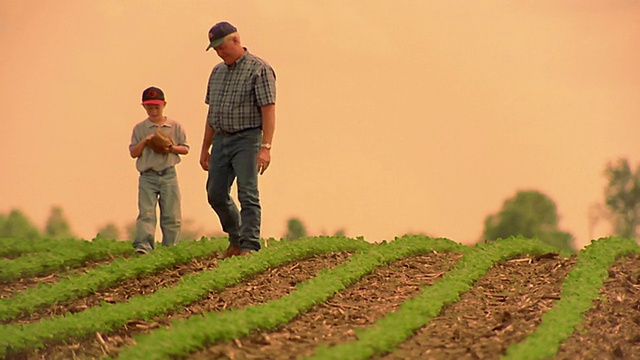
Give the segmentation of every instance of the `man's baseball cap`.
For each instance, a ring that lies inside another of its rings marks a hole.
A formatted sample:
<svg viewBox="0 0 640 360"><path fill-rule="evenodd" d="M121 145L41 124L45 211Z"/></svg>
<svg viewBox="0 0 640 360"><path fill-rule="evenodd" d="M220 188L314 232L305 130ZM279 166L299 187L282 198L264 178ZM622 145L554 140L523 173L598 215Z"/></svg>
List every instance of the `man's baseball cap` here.
<svg viewBox="0 0 640 360"><path fill-rule="evenodd" d="M208 36L210 43L206 50L208 51L210 48L214 48L220 45L223 41L226 36L233 33L237 32L237 28L227 22L219 22L212 27L209 31Z"/></svg>
<svg viewBox="0 0 640 360"><path fill-rule="evenodd" d="M142 104L164 104L166 103L164 94L162 90L156 87L149 87L143 91L142 98Z"/></svg>

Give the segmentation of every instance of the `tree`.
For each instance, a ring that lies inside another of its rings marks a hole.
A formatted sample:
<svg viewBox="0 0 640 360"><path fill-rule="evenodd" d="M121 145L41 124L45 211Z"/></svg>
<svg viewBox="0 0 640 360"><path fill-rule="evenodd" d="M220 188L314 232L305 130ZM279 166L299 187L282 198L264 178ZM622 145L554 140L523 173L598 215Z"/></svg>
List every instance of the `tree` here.
<svg viewBox="0 0 640 360"><path fill-rule="evenodd" d="M563 250L574 252L573 236L569 233L558 230L558 217L555 203L547 196L537 191L518 191L515 196L506 200L500 212L489 216L485 219L485 229L483 235L483 239L488 241L503 238L520 235L527 238L537 238L544 242Z"/></svg>
<svg viewBox="0 0 640 360"><path fill-rule="evenodd" d="M307 233L304 225L300 219L296 218L290 218L287 223L287 232L285 236L285 240L295 240L307 236Z"/></svg>
<svg viewBox="0 0 640 360"><path fill-rule="evenodd" d="M72 234L69 223L65 217L62 208L57 206L52 207L50 215L46 223L45 230L45 234L47 237L60 239L61 238L72 238L76 237Z"/></svg>
<svg viewBox="0 0 640 360"><path fill-rule="evenodd" d="M334 234L334 236L336 236L345 237L346 235L346 230L343 228L336 230Z"/></svg>
<svg viewBox="0 0 640 360"><path fill-rule="evenodd" d="M193 219L183 219L182 221L180 233L179 237L179 241L194 241L198 239L204 235L204 231L201 227L197 226Z"/></svg>
<svg viewBox="0 0 640 360"><path fill-rule="evenodd" d="M137 226L135 221L130 221L125 227L125 231L128 238L128 240L129 240L133 241L136 237L137 231Z"/></svg>
<svg viewBox="0 0 640 360"><path fill-rule="evenodd" d="M112 222L105 224L101 229L99 229L97 236L98 236L105 239L113 239L117 240L120 239L120 232L116 224Z"/></svg>
<svg viewBox="0 0 640 360"><path fill-rule="evenodd" d="M190 241L199 240L202 236L210 238L220 237L224 234L217 232L208 232L204 230L201 226L197 226L194 220L190 219L183 219L181 226L181 229L179 237L179 241ZM135 220L129 222L125 225L124 230L128 240L134 241L137 231L137 225Z"/></svg>
<svg viewBox="0 0 640 360"><path fill-rule="evenodd" d="M32 240L41 237L41 233L35 225L19 210L13 209L6 218L4 216L0 216L1 220L0 221L0 237L8 237L26 239Z"/></svg>
<svg viewBox="0 0 640 360"><path fill-rule="evenodd" d="M1 214L0 215L0 237L3 237L3 233L7 222L7 218L5 215Z"/></svg>
<svg viewBox="0 0 640 360"><path fill-rule="evenodd" d="M573 245L574 239L571 233L558 230L551 230L553 231L544 232L537 235L538 239L548 244L557 248L561 251L568 253L574 253L577 251Z"/></svg>
<svg viewBox="0 0 640 360"><path fill-rule="evenodd" d="M633 172L629 163L626 159L618 159L617 161L608 163L605 173L608 183L605 189L605 202L608 212L607 217L611 222L613 227L614 235L633 239L637 238L638 231L637 230L640 223L640 163Z"/></svg>

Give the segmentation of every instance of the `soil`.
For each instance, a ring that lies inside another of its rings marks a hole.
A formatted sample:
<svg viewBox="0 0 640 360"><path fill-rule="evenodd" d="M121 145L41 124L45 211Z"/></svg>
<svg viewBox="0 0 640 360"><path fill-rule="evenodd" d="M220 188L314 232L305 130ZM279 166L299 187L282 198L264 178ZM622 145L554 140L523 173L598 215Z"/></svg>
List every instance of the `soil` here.
<svg viewBox="0 0 640 360"><path fill-rule="evenodd" d="M590 311L585 314L585 321L577 330L572 337L562 344L555 359L572 360L577 358L610 359L640 359L640 254L619 259L609 270L609 277L605 283L601 292L602 297L594 302Z"/></svg>
<svg viewBox="0 0 640 360"><path fill-rule="evenodd" d="M540 323L540 318L560 296L563 279L575 263L574 258L524 256L497 264L455 303L445 307L442 312L390 354L383 355L378 359L498 359L509 345L522 340ZM368 326L389 312L395 310L405 300L416 295L422 287L433 283L455 264L461 255L435 253L407 258L380 268L352 286L281 327L269 332L258 332L228 343L213 344L205 349L191 355L189 359L296 359L310 354L320 344L330 345L357 339L354 330ZM51 344L39 351L30 351L9 355L7 359L96 359L108 355L116 358L121 347L134 343L133 336L147 333L160 326L169 326L172 319L234 307L240 308L263 303L290 293L297 284L314 276L322 269L335 267L348 259L350 253L340 252L298 260L250 277L239 284L211 294L177 312L148 321L133 320L115 333L105 334L98 333L83 339L69 339L63 344ZM601 290L602 296L585 316L587 320L561 347L555 359L640 359L640 256L623 257L609 270L609 277ZM59 304L13 321L25 323L65 312L75 312L97 305L101 301L122 302L135 295L151 293L162 287L172 286L182 276L218 266L218 259L212 257L185 264L144 278L128 281L101 292L63 304ZM2 286L4 295L24 288L23 282L14 282L16 288Z"/></svg>
<svg viewBox="0 0 640 360"><path fill-rule="evenodd" d="M381 357L386 360L414 358L433 359L498 359L510 344L521 341L539 325L541 316L552 307L553 301L560 299L560 295L562 282L575 263L575 258L543 257L520 257L496 265L482 278L477 281L474 288L462 295L460 301L447 307L426 326L391 354Z"/></svg>
<svg viewBox="0 0 640 360"><path fill-rule="evenodd" d="M0 281L0 299L5 298L11 298L16 293L24 291L28 289L37 287L40 284L51 284L57 282L60 278L78 275L86 272L96 267L110 263L112 259L108 260L92 262L88 262L83 266L66 271L62 271L42 276L30 277L19 279L15 281L7 282Z"/></svg>

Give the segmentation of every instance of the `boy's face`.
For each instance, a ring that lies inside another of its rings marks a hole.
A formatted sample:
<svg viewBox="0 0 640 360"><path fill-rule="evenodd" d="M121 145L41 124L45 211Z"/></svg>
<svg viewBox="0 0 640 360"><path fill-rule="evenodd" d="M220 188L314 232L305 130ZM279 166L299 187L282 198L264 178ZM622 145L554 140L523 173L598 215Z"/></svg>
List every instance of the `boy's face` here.
<svg viewBox="0 0 640 360"><path fill-rule="evenodd" d="M164 107L166 106L166 102L165 104L144 104L143 106L145 109L149 117L153 117L151 118L162 116Z"/></svg>

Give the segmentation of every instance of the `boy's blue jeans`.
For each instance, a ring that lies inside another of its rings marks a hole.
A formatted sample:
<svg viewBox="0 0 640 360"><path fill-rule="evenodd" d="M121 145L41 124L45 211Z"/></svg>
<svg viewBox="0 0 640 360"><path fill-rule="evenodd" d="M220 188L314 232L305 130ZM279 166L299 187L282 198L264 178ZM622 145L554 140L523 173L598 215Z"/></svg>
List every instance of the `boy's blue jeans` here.
<svg viewBox="0 0 640 360"><path fill-rule="evenodd" d="M159 202L160 212L160 226L162 234L162 246L173 246L178 242L181 226L181 200L176 171L174 166L165 170L163 173L151 172L142 173L139 178L138 199L139 214L136 221L136 237L133 243L134 248L138 249L142 249L148 252L155 248L156 212L156 206Z"/></svg>
<svg viewBox="0 0 640 360"><path fill-rule="evenodd" d="M257 156L260 148L262 133L260 128L255 128L228 135L217 133L214 138L209 163L208 177L206 186L209 203L218 216L223 230L229 235L230 244L240 247L244 250L260 251L260 244L261 208L259 199L258 182ZM230 196L231 186L237 178L238 200L240 204L240 211Z"/></svg>

